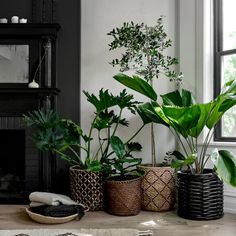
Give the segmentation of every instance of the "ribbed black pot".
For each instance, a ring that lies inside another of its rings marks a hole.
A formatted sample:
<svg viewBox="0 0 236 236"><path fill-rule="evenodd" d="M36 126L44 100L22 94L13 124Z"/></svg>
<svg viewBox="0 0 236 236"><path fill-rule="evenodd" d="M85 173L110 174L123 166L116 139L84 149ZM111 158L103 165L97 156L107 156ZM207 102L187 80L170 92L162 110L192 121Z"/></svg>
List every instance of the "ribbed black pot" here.
<svg viewBox="0 0 236 236"><path fill-rule="evenodd" d="M178 184L178 215L183 218L195 220L209 220L218 219L223 217L223 183L213 171L209 169L205 169L203 174L192 174L189 172L177 172Z"/></svg>

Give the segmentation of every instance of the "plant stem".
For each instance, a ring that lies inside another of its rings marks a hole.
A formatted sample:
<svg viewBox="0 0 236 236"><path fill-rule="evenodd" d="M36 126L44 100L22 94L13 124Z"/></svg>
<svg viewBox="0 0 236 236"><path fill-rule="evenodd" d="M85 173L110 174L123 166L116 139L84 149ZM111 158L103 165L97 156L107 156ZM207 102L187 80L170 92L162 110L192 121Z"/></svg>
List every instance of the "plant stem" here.
<svg viewBox="0 0 236 236"><path fill-rule="evenodd" d="M74 149L70 146L68 146L69 150L74 154L79 161L81 160L80 157Z"/></svg>
<svg viewBox="0 0 236 236"><path fill-rule="evenodd" d="M145 125L144 123L130 138L131 139L129 139L124 143L126 144L130 142L133 138L137 136L140 131L142 130Z"/></svg>
<svg viewBox="0 0 236 236"><path fill-rule="evenodd" d="M98 138L101 152L101 155L102 157L103 149L102 147L104 143L104 140L102 144L101 139L100 131L98 131Z"/></svg>
<svg viewBox="0 0 236 236"><path fill-rule="evenodd" d="M152 122L151 124L151 142L152 156L152 166L155 167L156 165L156 156L155 141L154 126Z"/></svg>
<svg viewBox="0 0 236 236"><path fill-rule="evenodd" d="M98 131L98 137L99 143L99 147L96 153L97 154L95 154L93 159L94 159L98 160L98 156L100 150L101 151L101 155L102 157L103 149L102 151L102 146L104 142L102 144L101 142L100 131Z"/></svg>
<svg viewBox="0 0 236 236"><path fill-rule="evenodd" d="M142 130L145 125L144 123L131 137L131 138L124 143L125 145L130 142L133 138L137 136L140 131ZM107 157L111 156L114 152L115 151L111 151L106 157Z"/></svg>
<svg viewBox="0 0 236 236"><path fill-rule="evenodd" d="M119 113L118 119L115 127L113 131L112 136L114 136L116 132L119 125L119 122L121 118L121 116L123 109L121 109Z"/></svg>
<svg viewBox="0 0 236 236"><path fill-rule="evenodd" d="M203 144L201 151L199 162L201 166L201 171L203 171L203 165L205 157L204 156L208 147L209 141L208 143L210 132L211 132L211 128L208 132ZM210 138L211 140L211 137Z"/></svg>
<svg viewBox="0 0 236 236"><path fill-rule="evenodd" d="M78 148L82 149L83 150L87 153L88 153L88 150L79 144L77 144Z"/></svg>
<svg viewBox="0 0 236 236"><path fill-rule="evenodd" d="M203 172L203 170L205 165L204 166L204 161L208 147L214 133L215 132L212 132L209 138L207 138L209 139L205 141L207 141L205 147L202 158L201 168ZM210 130L209 133L210 135L210 132L213 130ZM206 164L206 161L205 162Z"/></svg>
<svg viewBox="0 0 236 236"><path fill-rule="evenodd" d="M172 134L177 137L179 141L181 144L181 146L186 156L188 156L188 154L182 141L178 133L174 130L176 132L172 132L174 131L170 128L169 128Z"/></svg>
<svg viewBox="0 0 236 236"><path fill-rule="evenodd" d="M156 153L155 140L154 125L152 121L151 126L151 150L152 166L156 166ZM147 60L149 65L151 64L151 59L149 53L147 56ZM150 80L150 84L153 89L153 80Z"/></svg>
<svg viewBox="0 0 236 236"><path fill-rule="evenodd" d="M60 152L59 150L53 149L53 151L60 155L60 157L64 160L65 160L70 163L73 164L79 164L80 166L84 166L83 162L80 160L78 161L80 162L76 162L76 161L72 159L67 157L64 153Z"/></svg>
<svg viewBox="0 0 236 236"><path fill-rule="evenodd" d="M186 141L189 147L191 153L193 154L193 149L190 138L188 137L187 136Z"/></svg>
<svg viewBox="0 0 236 236"><path fill-rule="evenodd" d="M202 172L204 170L205 166L206 165L208 160L209 160L210 156L209 154L208 156L203 164L202 168Z"/></svg>
<svg viewBox="0 0 236 236"><path fill-rule="evenodd" d="M95 118L94 118L89 131L88 142L87 152L87 156L86 159L90 157L91 142L91 139L93 127L96 120L98 116L98 114L96 114Z"/></svg>
<svg viewBox="0 0 236 236"><path fill-rule="evenodd" d="M107 141L107 145L102 155L102 160L101 158L102 163L106 158L107 160L108 155L107 152L108 154L110 143L110 128L108 128L107 131L107 137L108 137Z"/></svg>

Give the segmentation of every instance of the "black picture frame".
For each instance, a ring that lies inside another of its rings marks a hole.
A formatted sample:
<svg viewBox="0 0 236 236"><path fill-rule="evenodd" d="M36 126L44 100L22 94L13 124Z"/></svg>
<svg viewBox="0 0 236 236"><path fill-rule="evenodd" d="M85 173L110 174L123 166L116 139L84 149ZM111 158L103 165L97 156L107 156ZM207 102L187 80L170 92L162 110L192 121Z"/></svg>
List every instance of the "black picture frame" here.
<svg viewBox="0 0 236 236"><path fill-rule="evenodd" d="M55 0L33 0L32 3L32 22L35 23L53 23L54 21L54 15L55 17L54 10L54 4Z"/></svg>

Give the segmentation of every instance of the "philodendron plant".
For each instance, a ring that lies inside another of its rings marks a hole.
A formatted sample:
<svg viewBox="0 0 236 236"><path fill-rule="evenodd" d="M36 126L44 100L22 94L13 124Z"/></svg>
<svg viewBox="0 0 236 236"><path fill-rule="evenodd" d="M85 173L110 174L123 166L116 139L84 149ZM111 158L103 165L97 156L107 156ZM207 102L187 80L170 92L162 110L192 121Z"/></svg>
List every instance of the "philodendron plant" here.
<svg viewBox="0 0 236 236"><path fill-rule="evenodd" d="M179 91L178 90L161 96L163 101L163 105L153 102L140 105L138 109L142 111L149 120L160 123L160 121L171 130L179 142L182 150L173 152L169 155L175 156L172 162L173 168L181 169L186 166L192 174L203 174L209 159L213 162L215 170L219 177L229 184L236 187L236 156L232 153L226 150L222 150L214 149L210 154L208 148L213 135L215 126L220 120L224 113L236 104L236 79L225 84L220 94L213 100L207 103L196 103L192 93L183 89ZM203 130L207 131L203 144L201 148L198 145L199 137L203 135Z"/></svg>
<svg viewBox="0 0 236 236"><path fill-rule="evenodd" d="M120 167L122 162L135 163L140 163L142 160L133 157L130 152L135 150L133 149L125 152L124 147L131 147L136 146L129 142L138 134L142 127L129 138L121 145L121 141L117 136L117 131L120 126L128 126L129 122L122 116L125 109L126 109L135 114L138 102L133 99L133 95L128 95L124 89L119 95L115 96L108 91L101 89L98 96L85 92L87 99L95 108L95 114L91 122L91 126L87 135L78 124L69 119L63 119L55 112L51 110L39 110L31 112L23 117L27 126L32 126L36 128L33 138L38 148L44 151L52 151L72 165L79 165L81 169L83 169L94 172L103 170L108 175L112 175L115 169L123 171L124 174L126 169ZM97 145L98 142L97 152L92 153L92 145ZM81 158L81 151L85 152L85 158ZM117 154L119 160L114 161L114 155ZM80 138L82 138L82 142L80 142Z"/></svg>
<svg viewBox="0 0 236 236"><path fill-rule="evenodd" d="M137 24L133 22L124 22L122 26L114 29L107 34L113 38L113 41L109 44L110 50L122 49L122 53L120 58L116 58L112 60L111 65L118 66L121 72L124 73L128 71L135 74L133 77L134 80L139 79L146 81L153 87L153 80L161 77L168 78L172 81L181 81L182 77L182 73L176 73L173 66L179 63L176 58L166 55L166 50L172 46L172 41L168 38L163 26L163 17L160 17L154 26L149 26L143 23ZM157 161L156 159L155 140L153 123L151 123L151 139L152 159L152 163L155 167ZM129 87L132 87L132 84L125 84Z"/></svg>

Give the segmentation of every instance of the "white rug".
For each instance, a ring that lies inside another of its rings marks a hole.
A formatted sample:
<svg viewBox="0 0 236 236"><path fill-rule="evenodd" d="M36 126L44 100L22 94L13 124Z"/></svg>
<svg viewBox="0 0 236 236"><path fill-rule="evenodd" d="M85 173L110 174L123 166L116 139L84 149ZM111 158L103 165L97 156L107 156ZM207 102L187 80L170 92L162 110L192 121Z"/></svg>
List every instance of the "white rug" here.
<svg viewBox="0 0 236 236"><path fill-rule="evenodd" d="M147 231L141 231L133 229L82 229L78 230L54 229L36 229L32 230L0 230L0 236L151 236L152 234L151 232Z"/></svg>

